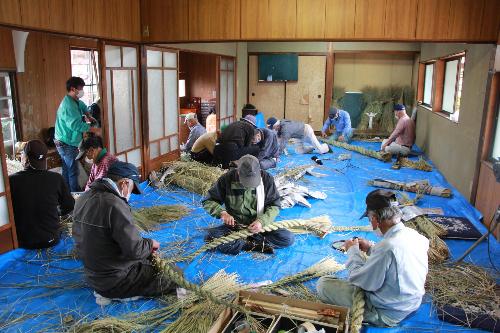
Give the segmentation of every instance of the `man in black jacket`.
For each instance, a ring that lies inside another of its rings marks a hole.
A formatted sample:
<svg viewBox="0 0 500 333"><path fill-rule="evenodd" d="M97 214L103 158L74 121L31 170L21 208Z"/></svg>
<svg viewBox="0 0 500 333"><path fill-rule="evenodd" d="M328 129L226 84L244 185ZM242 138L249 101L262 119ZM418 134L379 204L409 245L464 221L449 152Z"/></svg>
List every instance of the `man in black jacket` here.
<svg viewBox="0 0 500 333"><path fill-rule="evenodd" d="M230 162L238 160L241 157L247 154L257 156L260 147L251 144L256 133L256 125L255 127L256 120L254 115L248 115L239 121L234 122L228 125L221 134L215 145L214 152L214 157L217 163L222 164L222 168L228 169Z"/></svg>
<svg viewBox="0 0 500 333"><path fill-rule="evenodd" d="M139 177L137 168L129 163L117 161L108 168L107 177L95 181L85 193L77 200L73 216L73 236L78 256L83 261L86 280L95 291L96 303L103 305L108 304L111 298L129 298L139 296L158 296L169 292L175 289L176 285L159 274L153 266L150 259L153 253L159 248L160 244L155 240L141 237L136 227L128 201L131 193L141 194L138 185Z"/></svg>
<svg viewBox="0 0 500 333"><path fill-rule="evenodd" d="M52 247L60 241L61 227L59 216L68 214L73 210L74 200L65 181L61 175L47 170L46 156L48 149L42 141L32 140L25 145L21 155L24 170L9 176L10 187L13 205L17 236L20 247L30 249L38 249Z"/></svg>

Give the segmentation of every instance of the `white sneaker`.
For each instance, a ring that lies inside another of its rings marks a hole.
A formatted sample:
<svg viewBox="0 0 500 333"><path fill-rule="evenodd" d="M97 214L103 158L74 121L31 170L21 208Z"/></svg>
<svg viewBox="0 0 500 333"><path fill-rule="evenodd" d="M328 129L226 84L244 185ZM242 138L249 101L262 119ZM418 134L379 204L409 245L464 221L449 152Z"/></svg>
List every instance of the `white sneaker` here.
<svg viewBox="0 0 500 333"><path fill-rule="evenodd" d="M125 302L134 301L138 300L142 298L141 296L136 296L128 298L108 298L101 295L94 291L94 293L93 293L96 299L96 304L100 305L101 306L105 306L109 305L112 301L116 301Z"/></svg>

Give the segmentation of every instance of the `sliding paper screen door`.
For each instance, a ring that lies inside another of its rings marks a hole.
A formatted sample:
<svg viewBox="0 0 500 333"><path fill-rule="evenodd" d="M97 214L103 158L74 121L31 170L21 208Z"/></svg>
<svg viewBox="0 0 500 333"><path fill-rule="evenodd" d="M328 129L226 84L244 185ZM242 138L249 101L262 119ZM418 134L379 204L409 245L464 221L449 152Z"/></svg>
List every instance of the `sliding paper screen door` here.
<svg viewBox="0 0 500 333"><path fill-rule="evenodd" d="M106 81L105 90L105 100L107 108L106 117L109 151L119 159L133 164L139 168L143 166L142 159L141 127L139 101L139 85L138 80L139 64L138 49L134 46L127 46L106 44L105 47L105 77Z"/></svg>
<svg viewBox="0 0 500 333"><path fill-rule="evenodd" d="M235 113L235 63L234 58L224 57L220 57L219 68L219 93L218 91L219 100L217 101L219 106L219 122L220 126L224 125L228 125L234 121Z"/></svg>
<svg viewBox="0 0 500 333"><path fill-rule="evenodd" d="M161 162L174 159L178 156L179 148L179 110L178 87L178 52L160 48L145 47L146 63L147 119L148 126L149 171L156 169L161 166Z"/></svg>

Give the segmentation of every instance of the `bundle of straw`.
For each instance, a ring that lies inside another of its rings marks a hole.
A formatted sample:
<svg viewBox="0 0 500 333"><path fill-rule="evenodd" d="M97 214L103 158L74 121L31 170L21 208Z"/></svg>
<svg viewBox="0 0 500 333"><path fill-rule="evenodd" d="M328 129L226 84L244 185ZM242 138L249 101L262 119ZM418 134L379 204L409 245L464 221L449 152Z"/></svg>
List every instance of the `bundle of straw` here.
<svg viewBox="0 0 500 333"><path fill-rule="evenodd" d="M135 324L126 320L122 320L117 318L111 317L95 320L91 322L82 324L78 323L69 329L69 332L74 333L123 333L138 332L143 331L144 327L140 325Z"/></svg>
<svg viewBox="0 0 500 333"><path fill-rule="evenodd" d="M262 289L267 290L271 290L285 286L291 284L295 284L304 282L312 279L331 274L333 274L346 268L344 265L337 263L333 257L326 257L321 260L315 264L300 272L289 276L284 277L277 281L271 284L262 287Z"/></svg>
<svg viewBox="0 0 500 333"><path fill-rule="evenodd" d="M166 163L163 166L163 176L161 177L161 181L166 186L173 184L183 188L191 192L202 195L206 195L208 191L211 187L226 171L220 168L206 165L195 161L175 161Z"/></svg>
<svg viewBox="0 0 500 333"><path fill-rule="evenodd" d="M429 239L429 247L428 254L429 262L433 264L441 263L448 259L450 254L449 249L447 245L440 237L446 235L447 231L443 227L436 223L430 220L423 216L419 216L405 223L406 226L411 228L415 230L423 235Z"/></svg>
<svg viewBox="0 0 500 333"><path fill-rule="evenodd" d="M401 167L411 168L413 169L430 172L432 171L432 167L426 160L421 157L420 156L418 161L412 161L405 157L401 157L398 161Z"/></svg>
<svg viewBox="0 0 500 333"><path fill-rule="evenodd" d="M384 162L389 162L392 158L391 154L389 153L367 149L360 146L353 145L338 141L332 140L333 139L318 138L319 140L331 145L342 148L359 153L360 154L380 160Z"/></svg>
<svg viewBox="0 0 500 333"><path fill-rule="evenodd" d="M391 134L395 127L395 120L393 108L394 107L394 103L392 101L388 101L390 102L385 103L383 107L382 116L381 114L379 129L389 134L390 132Z"/></svg>
<svg viewBox="0 0 500 333"><path fill-rule="evenodd" d="M313 233L317 235L322 238L331 232L341 232L364 231L373 231L372 226L333 226L331 221L328 215L323 215L306 220L304 224L296 227L287 228L288 230L294 233L298 234Z"/></svg>
<svg viewBox="0 0 500 333"><path fill-rule="evenodd" d="M186 206L182 205L160 205L156 206L134 209L132 212L136 226L143 231L149 231L157 229L161 223L175 221L180 219L189 214L190 210Z"/></svg>
<svg viewBox="0 0 500 333"><path fill-rule="evenodd" d="M467 316L467 322L462 324L467 325L480 315L490 315L495 320L499 320L500 296L497 291L497 286L494 278L486 271L481 267L471 264L463 263L443 264L430 266L426 282L426 290L433 298L433 302L439 306L448 305L462 309Z"/></svg>
<svg viewBox="0 0 500 333"><path fill-rule="evenodd" d="M243 229L222 237L214 239L209 243L205 244L196 251L187 256L168 261L171 262L189 261L206 251L214 249L220 245L225 244L241 239L245 239L250 236L254 234L247 229ZM287 229L299 226L306 224L308 220L302 220L299 219L295 220L288 220L277 222L271 223L263 227L261 233L266 232L274 231L280 229Z"/></svg>
<svg viewBox="0 0 500 333"><path fill-rule="evenodd" d="M378 127L377 125L382 115L383 107L383 103L380 101L373 101L368 104L368 106L363 110L360 121L358 125L357 129L361 130L365 130L368 129L369 123L369 116L366 114L372 113L376 114L372 120L372 127L373 129Z"/></svg>

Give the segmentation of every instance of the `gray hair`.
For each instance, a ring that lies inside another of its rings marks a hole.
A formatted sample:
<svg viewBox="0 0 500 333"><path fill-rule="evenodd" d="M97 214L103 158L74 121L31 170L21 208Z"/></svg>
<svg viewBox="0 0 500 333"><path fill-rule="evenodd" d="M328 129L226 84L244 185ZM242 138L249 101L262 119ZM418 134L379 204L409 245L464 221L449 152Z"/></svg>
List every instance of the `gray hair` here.
<svg viewBox="0 0 500 333"><path fill-rule="evenodd" d="M396 206L390 206L392 207L388 207L376 210L371 210L367 213L375 215L379 221L383 222L387 221L388 222L397 223L400 221L402 214L401 210Z"/></svg>

